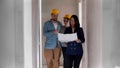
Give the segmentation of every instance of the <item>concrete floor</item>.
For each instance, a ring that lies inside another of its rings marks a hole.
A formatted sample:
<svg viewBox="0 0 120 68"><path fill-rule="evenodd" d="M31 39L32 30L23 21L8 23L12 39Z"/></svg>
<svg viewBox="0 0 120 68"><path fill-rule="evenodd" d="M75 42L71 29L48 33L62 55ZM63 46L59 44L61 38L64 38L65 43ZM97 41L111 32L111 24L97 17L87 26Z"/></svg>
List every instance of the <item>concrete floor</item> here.
<svg viewBox="0 0 120 68"><path fill-rule="evenodd" d="M45 65L43 65L43 68L47 68L47 66ZM59 66L59 68L63 68L63 66Z"/></svg>

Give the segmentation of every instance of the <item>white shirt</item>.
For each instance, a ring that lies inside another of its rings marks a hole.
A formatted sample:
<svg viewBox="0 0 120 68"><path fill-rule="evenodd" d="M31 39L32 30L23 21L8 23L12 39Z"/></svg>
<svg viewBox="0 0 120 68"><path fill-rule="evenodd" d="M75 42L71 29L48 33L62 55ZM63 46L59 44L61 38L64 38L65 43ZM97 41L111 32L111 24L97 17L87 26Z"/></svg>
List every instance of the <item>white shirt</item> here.
<svg viewBox="0 0 120 68"><path fill-rule="evenodd" d="M55 28L56 31L58 24L57 23L53 23L53 24Z"/></svg>

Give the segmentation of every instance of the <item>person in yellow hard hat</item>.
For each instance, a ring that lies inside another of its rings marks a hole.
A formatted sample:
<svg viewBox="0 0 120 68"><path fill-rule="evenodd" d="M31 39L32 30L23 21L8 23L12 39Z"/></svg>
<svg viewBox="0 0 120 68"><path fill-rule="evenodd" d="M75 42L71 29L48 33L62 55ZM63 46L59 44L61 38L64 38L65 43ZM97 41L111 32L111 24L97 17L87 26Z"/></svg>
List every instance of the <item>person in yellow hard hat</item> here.
<svg viewBox="0 0 120 68"><path fill-rule="evenodd" d="M51 16L53 21L57 21L58 16L59 12L57 9L53 9L51 12Z"/></svg>
<svg viewBox="0 0 120 68"><path fill-rule="evenodd" d="M70 25L70 21L71 15L70 14L66 14L63 18L64 25L62 27L60 31L60 33L63 33L64 34L66 28L70 26L69 23ZM65 52L66 52L67 43L63 42L61 42L62 46L63 59L63 68L66 68L67 59L66 56Z"/></svg>
<svg viewBox="0 0 120 68"><path fill-rule="evenodd" d="M70 14L66 14L63 18L63 23L64 21L63 25L64 24L61 29L60 32L60 33L64 33L65 28L70 26L69 25L69 24L71 16Z"/></svg>
<svg viewBox="0 0 120 68"><path fill-rule="evenodd" d="M61 51L60 43L58 41L58 36L57 36L59 31L60 31L62 25L60 21L58 21L58 19L59 11L57 9L53 9L51 12L51 19L46 22L45 22L44 26L43 31L44 36L46 37L44 51L44 55L46 59L47 64L47 68L59 68L59 62Z"/></svg>
<svg viewBox="0 0 120 68"><path fill-rule="evenodd" d="M70 14L66 14L64 17L63 22L64 20L64 26L69 27L69 24L71 16Z"/></svg>

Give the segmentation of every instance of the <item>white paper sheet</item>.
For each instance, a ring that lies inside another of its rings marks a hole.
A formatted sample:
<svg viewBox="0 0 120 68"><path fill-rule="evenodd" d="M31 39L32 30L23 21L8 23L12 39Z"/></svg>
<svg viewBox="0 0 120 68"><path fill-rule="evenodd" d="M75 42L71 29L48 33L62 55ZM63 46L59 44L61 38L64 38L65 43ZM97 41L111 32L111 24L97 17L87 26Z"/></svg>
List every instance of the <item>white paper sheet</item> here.
<svg viewBox="0 0 120 68"><path fill-rule="evenodd" d="M58 40L61 42L69 42L77 40L77 33L70 34L66 34L58 33Z"/></svg>

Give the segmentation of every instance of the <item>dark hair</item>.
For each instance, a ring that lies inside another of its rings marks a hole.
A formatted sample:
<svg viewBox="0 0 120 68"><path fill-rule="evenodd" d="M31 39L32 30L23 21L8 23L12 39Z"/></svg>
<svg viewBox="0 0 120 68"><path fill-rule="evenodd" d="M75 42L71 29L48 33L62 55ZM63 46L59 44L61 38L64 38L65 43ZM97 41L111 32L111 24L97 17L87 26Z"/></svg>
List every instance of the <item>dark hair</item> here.
<svg viewBox="0 0 120 68"><path fill-rule="evenodd" d="M79 20L77 16L78 15L72 15L71 18L74 18L75 24L75 28L79 28L80 27Z"/></svg>

